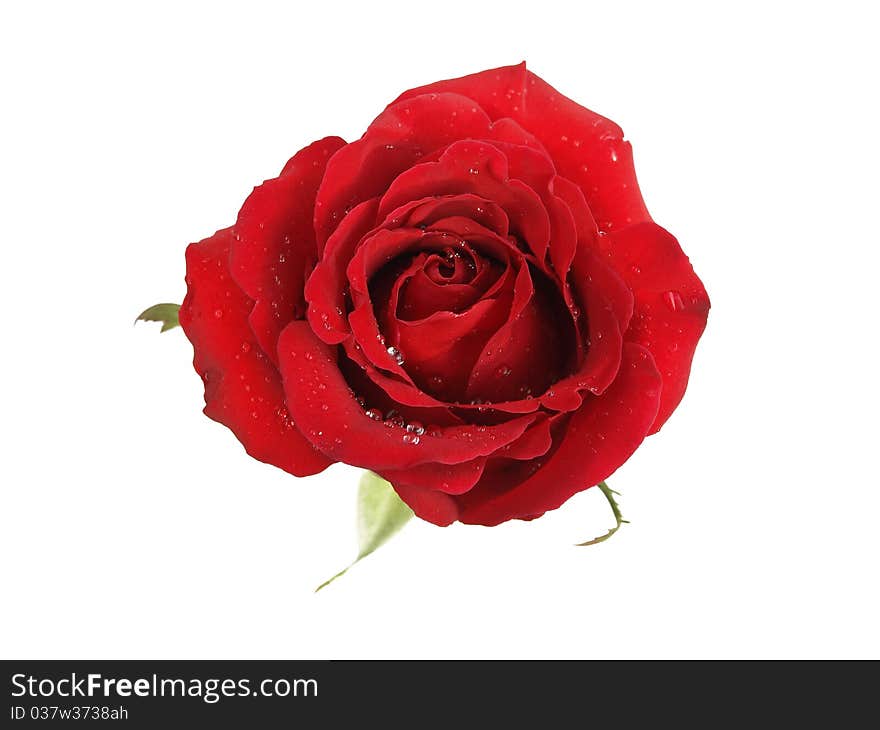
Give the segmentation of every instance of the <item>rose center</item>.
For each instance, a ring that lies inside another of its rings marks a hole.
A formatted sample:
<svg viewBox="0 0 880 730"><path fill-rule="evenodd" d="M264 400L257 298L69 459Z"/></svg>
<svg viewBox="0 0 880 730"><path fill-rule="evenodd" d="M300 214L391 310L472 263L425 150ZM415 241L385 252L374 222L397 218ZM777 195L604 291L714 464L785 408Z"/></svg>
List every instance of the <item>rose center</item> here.
<svg viewBox="0 0 880 730"><path fill-rule="evenodd" d="M478 265L470 251L459 251L448 247L442 252L429 256L424 267L424 272L433 283L442 285L453 284L465 284L472 281L478 269Z"/></svg>

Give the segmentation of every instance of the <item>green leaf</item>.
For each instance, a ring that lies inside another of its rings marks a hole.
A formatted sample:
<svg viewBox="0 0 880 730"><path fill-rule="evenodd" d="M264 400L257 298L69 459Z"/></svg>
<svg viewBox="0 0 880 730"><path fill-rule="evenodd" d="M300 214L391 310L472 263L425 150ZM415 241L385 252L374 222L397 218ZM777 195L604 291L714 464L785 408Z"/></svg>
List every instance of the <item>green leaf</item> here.
<svg viewBox="0 0 880 730"><path fill-rule="evenodd" d="M161 333L179 326L179 321L178 316L180 305L172 303L161 303L149 307L136 318L135 323L138 321L151 321L162 322Z"/></svg>
<svg viewBox="0 0 880 730"><path fill-rule="evenodd" d="M588 546L597 544L606 541L618 531L622 524L627 524L630 522L624 519L620 509L614 497L615 493L620 497L620 493L614 491L603 481L597 485L606 498L608 502L616 522L616 525L605 534L582 543L577 544L577 546Z"/></svg>
<svg viewBox="0 0 880 730"><path fill-rule="evenodd" d="M317 592L344 574L355 564L376 550L398 532L413 517L413 512L398 496L391 484L368 470L361 478L358 495L357 515L359 550L356 559L347 567L320 585L315 592Z"/></svg>

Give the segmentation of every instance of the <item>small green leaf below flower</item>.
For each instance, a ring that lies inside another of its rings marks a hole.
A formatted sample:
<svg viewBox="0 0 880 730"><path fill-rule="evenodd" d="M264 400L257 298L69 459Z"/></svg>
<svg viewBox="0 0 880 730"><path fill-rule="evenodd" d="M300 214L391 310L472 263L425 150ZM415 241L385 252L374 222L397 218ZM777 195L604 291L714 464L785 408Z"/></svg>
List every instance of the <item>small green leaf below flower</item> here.
<svg viewBox="0 0 880 730"><path fill-rule="evenodd" d="M412 510L398 497L391 484L368 470L362 477L359 485L357 511L359 551L355 560L347 567L320 585L315 592L319 591L333 581L346 573L348 569L380 547L399 531L413 516Z"/></svg>
<svg viewBox="0 0 880 730"><path fill-rule="evenodd" d="M629 524L628 520L623 519L621 511L614 497L615 494L620 496L620 493L614 491L603 481L597 485L607 500L617 524L605 534L582 543L577 544L577 546L588 546L597 544L606 541L618 531L622 524Z"/></svg>
<svg viewBox="0 0 880 730"><path fill-rule="evenodd" d="M161 303L149 307L136 318L135 322L140 321L149 321L162 322L161 333L179 326L179 316L180 305L172 303Z"/></svg>

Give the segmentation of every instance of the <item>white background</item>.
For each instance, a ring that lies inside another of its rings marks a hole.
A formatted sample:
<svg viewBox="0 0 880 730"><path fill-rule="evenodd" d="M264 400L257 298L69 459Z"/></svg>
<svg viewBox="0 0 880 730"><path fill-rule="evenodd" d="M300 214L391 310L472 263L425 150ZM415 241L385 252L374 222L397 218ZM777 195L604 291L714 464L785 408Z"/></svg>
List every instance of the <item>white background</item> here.
<svg viewBox="0 0 880 730"><path fill-rule="evenodd" d="M2 460L0 650L5 658L879 657L877 549L880 501L877 467L878 116L876 24L865 3L734 3L724 12L711 3L468 2L242 4L4 2L0 17L2 271ZM201 415L202 391L184 335L131 321L146 305L183 298L184 246L232 223L244 197L304 144L330 133L354 140L384 105L408 87L522 60L562 92L622 124L633 144L643 193L654 218L678 237L711 295L713 307L685 401L668 425L611 478L631 523L608 543L585 549L571 545L605 531L611 517L595 489L536 522L488 528L415 524L320 595L311 590L353 557L356 470L339 466L302 481L248 458L230 432Z"/></svg>

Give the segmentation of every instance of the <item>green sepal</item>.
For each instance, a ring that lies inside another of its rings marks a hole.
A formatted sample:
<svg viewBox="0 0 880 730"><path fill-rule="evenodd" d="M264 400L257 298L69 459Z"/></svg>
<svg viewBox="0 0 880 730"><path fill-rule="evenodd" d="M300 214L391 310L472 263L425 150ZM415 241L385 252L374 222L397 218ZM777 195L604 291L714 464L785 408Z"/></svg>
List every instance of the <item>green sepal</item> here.
<svg viewBox="0 0 880 730"><path fill-rule="evenodd" d="M173 303L161 303L152 306L143 311L134 321L149 321L162 322L161 333L179 326L179 315L180 305Z"/></svg>
<svg viewBox="0 0 880 730"><path fill-rule="evenodd" d="M602 492L609 504L616 523L614 527L610 529L605 534L582 543L575 544L578 546L588 546L597 544L606 541L618 531L622 524L627 524L630 522L624 519L619 506L614 497L615 494L620 496L620 493L613 490L603 481L596 485Z"/></svg>
<svg viewBox="0 0 880 730"><path fill-rule="evenodd" d="M363 475L360 482L358 494L357 515L359 551L357 557L350 565L317 587L316 593L344 574L354 565L380 547L399 531L413 516L413 512L399 497L389 482L368 470Z"/></svg>

